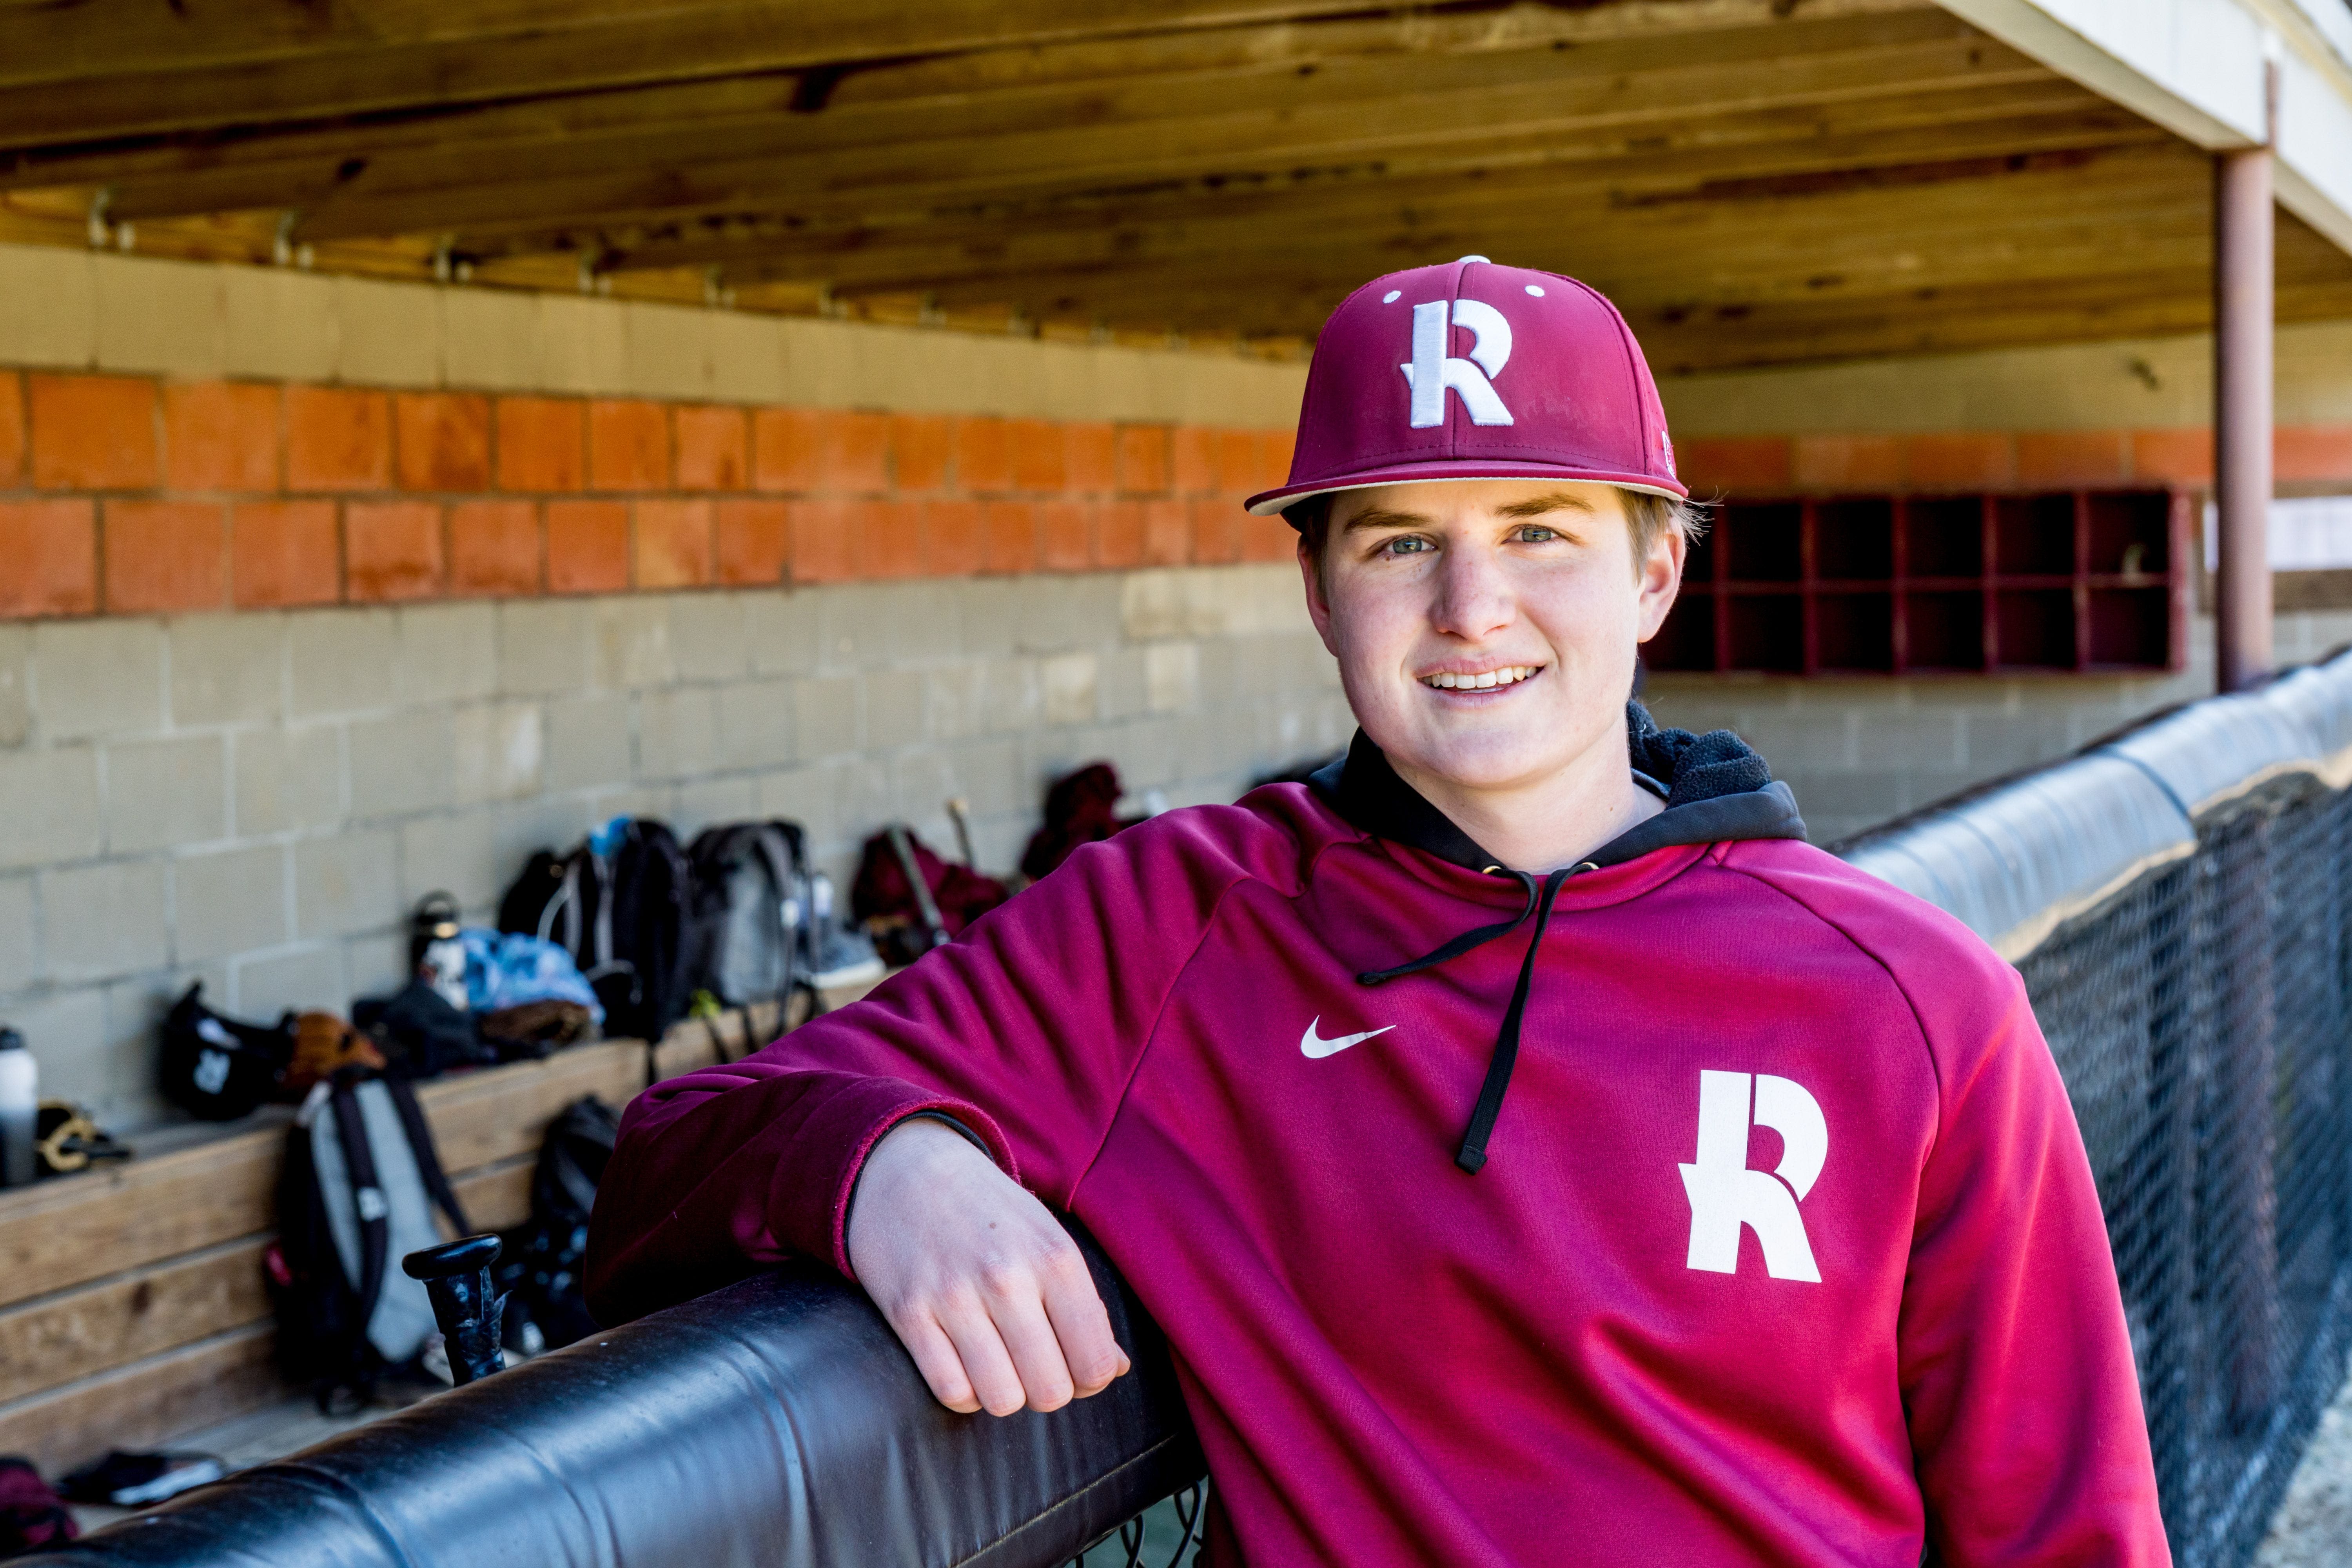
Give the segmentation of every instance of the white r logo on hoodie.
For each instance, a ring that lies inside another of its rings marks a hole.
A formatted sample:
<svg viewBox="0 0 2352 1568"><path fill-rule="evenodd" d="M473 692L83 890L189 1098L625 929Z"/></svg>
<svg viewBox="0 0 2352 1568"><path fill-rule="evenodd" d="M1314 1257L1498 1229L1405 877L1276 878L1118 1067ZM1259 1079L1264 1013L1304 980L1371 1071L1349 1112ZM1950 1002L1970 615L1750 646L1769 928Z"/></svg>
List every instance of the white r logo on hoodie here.
<svg viewBox="0 0 2352 1568"><path fill-rule="evenodd" d="M1828 1140L1823 1114L1811 1094L1792 1080L1774 1076L1703 1069L1700 1086L1696 1158L1679 1166L1693 1215L1686 1266L1694 1270L1737 1273L1741 1226L1756 1232L1770 1278L1817 1282L1821 1279L1798 1206L1815 1183L1826 1160ZM1750 1169L1747 1163L1752 1094L1752 1123L1778 1131L1783 1141L1783 1156L1773 1173Z"/></svg>

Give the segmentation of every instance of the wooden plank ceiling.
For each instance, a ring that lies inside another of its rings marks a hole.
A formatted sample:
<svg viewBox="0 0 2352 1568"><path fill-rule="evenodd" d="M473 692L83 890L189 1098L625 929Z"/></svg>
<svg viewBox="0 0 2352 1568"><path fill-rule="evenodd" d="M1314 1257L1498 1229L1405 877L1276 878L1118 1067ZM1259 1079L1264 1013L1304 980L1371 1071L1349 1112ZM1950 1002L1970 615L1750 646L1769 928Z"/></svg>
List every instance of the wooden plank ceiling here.
<svg viewBox="0 0 2352 1568"><path fill-rule="evenodd" d="M2210 172L2202 154L1919 0L1464 0L1407 7L1343 0L0 0L0 237L343 269L1075 335L1228 340L1265 353L1298 353L1343 292L1378 271L1475 252L1581 276L1621 302L1662 370L1716 368L2197 330L2207 321ZM2283 317L2352 317L2352 259L2284 214L2278 250Z"/></svg>

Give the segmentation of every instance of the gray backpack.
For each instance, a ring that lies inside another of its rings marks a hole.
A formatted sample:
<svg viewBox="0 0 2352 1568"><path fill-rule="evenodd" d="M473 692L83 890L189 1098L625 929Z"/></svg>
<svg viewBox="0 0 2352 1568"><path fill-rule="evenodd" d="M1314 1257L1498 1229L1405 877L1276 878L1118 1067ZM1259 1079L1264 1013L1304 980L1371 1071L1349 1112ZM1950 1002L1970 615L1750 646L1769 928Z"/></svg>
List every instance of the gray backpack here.
<svg viewBox="0 0 2352 1568"><path fill-rule="evenodd" d="M707 990L724 1005L736 1006L786 997L800 979L801 929L809 913L808 878L802 829L793 822L773 821L719 825L699 834L688 848L689 885L685 942L688 987Z"/></svg>

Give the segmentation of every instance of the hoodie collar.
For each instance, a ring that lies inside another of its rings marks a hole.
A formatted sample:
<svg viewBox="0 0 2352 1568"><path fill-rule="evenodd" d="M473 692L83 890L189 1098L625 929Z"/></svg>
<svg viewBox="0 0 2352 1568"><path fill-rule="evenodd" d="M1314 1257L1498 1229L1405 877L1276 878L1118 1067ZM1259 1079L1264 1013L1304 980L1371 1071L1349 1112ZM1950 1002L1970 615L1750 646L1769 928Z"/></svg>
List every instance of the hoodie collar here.
<svg viewBox="0 0 2352 1568"><path fill-rule="evenodd" d="M1660 798L1665 808L1591 853L1580 862L1601 869L1670 847L1748 839L1803 838L1806 830L1789 785L1772 780L1764 760L1729 730L1699 734L1658 727L1639 700L1627 701L1628 750L1636 784ZM1396 773L1381 750L1360 730L1345 754L1309 776L1307 784L1352 826L1375 837L1412 847L1467 870L1493 874L1509 870Z"/></svg>

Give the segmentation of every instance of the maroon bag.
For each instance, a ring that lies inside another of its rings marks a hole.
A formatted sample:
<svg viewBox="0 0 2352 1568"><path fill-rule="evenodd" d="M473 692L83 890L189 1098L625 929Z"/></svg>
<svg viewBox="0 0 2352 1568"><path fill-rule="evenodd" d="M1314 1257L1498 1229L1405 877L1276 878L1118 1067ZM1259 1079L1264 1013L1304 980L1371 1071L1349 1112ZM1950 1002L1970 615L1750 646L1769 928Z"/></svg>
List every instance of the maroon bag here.
<svg viewBox="0 0 2352 1568"><path fill-rule="evenodd" d="M74 1540L79 1532L77 1524L58 1496L30 1461L19 1457L0 1457L0 1558Z"/></svg>
<svg viewBox="0 0 2352 1568"><path fill-rule="evenodd" d="M1024 850L1020 869L1034 881L1056 868L1076 847L1108 838L1137 819L1120 819L1115 810L1123 791L1115 767L1108 762L1096 762L1054 782L1046 795L1044 825L1034 834Z"/></svg>
<svg viewBox="0 0 2352 1568"><path fill-rule="evenodd" d="M852 912L859 921L883 921L920 929L929 923L922 904L908 877L888 830L866 839L851 891ZM1004 902L1011 893L1002 883L940 858L908 830L899 829L921 873L942 932L951 938L982 914Z"/></svg>

